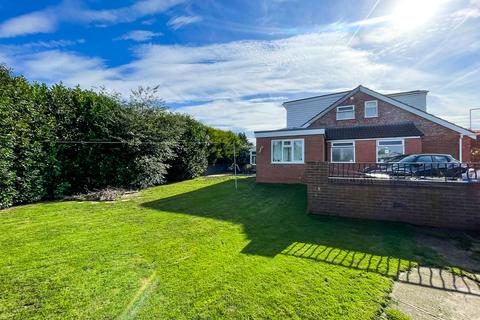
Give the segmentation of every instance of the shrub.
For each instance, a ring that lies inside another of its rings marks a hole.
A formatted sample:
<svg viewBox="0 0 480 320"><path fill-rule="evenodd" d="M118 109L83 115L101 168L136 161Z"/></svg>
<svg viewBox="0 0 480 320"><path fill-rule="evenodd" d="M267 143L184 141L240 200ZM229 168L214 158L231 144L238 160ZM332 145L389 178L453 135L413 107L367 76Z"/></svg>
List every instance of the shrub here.
<svg viewBox="0 0 480 320"><path fill-rule="evenodd" d="M170 112L164 102L156 97L157 88L143 88L133 91L129 99L124 100L118 95L66 87L60 84L49 87L43 84L31 84L23 77L13 75L7 67L0 66L0 208L46 199L62 198L67 195L94 189L115 188L144 188L164 183L168 180L175 181L197 177L205 172L209 157L212 162L230 157L232 141L236 141L240 151L245 149L246 137L208 127L186 115ZM212 132L217 139L219 153L212 153L210 140Z"/></svg>

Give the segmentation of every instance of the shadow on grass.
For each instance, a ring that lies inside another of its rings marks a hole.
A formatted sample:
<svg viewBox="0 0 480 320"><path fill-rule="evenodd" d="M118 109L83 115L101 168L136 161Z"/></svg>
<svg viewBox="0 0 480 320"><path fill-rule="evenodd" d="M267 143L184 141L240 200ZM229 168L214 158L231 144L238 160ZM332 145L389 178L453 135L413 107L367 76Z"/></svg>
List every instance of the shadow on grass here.
<svg viewBox="0 0 480 320"><path fill-rule="evenodd" d="M174 196L145 203L141 205L154 210L173 212L226 221L242 225L250 242L241 253L273 257L279 254L318 261L335 265L376 273L396 279L401 272L419 265L427 267L446 267L432 249L418 247L415 242L413 228L406 224L348 219L311 215L307 213L306 200L306 187L301 185L257 184L253 178L239 180L237 192L234 188L233 180L228 180Z"/></svg>

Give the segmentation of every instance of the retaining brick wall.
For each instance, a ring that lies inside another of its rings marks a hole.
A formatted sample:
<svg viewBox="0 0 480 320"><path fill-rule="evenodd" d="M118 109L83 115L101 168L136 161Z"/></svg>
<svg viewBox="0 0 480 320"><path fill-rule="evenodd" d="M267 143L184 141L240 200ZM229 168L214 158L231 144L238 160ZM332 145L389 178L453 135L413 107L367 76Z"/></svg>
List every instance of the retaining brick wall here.
<svg viewBox="0 0 480 320"><path fill-rule="evenodd" d="M311 213L366 219L397 221L427 226L460 229L480 230L480 183L463 184L465 183L413 182L404 181L394 183L388 180L352 180L328 177L329 162L309 162L306 166L306 171L308 191L308 208Z"/></svg>

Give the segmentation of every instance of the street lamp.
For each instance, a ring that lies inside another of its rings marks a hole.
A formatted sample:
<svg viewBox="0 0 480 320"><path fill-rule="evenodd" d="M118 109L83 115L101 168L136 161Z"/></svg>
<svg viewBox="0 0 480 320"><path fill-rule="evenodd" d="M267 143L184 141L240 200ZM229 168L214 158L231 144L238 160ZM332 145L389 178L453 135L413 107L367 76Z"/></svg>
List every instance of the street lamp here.
<svg viewBox="0 0 480 320"><path fill-rule="evenodd" d="M472 129L472 111L476 110L480 110L480 108L471 108L469 112L470 128L471 131Z"/></svg>

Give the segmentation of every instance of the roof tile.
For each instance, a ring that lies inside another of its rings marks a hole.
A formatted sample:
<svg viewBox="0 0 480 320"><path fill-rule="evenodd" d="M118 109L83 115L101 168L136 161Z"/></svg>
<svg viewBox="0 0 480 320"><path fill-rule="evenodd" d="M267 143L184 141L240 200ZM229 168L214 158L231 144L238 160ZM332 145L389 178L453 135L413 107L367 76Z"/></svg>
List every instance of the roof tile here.
<svg viewBox="0 0 480 320"><path fill-rule="evenodd" d="M362 139L375 138L411 137L412 136L424 136L423 132L417 128L413 122L402 122L400 123L377 125L370 125L331 127L326 129L326 140Z"/></svg>

